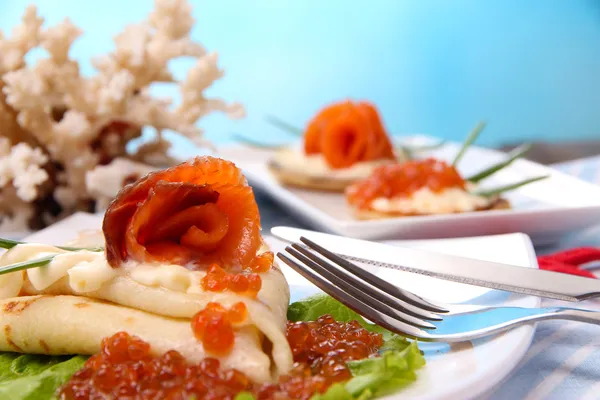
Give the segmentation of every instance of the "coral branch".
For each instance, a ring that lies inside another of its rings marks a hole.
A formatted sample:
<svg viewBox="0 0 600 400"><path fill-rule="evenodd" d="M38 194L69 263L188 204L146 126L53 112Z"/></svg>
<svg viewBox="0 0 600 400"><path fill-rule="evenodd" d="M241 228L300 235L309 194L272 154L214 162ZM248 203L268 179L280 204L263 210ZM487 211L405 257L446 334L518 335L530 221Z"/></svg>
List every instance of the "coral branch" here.
<svg viewBox="0 0 600 400"><path fill-rule="evenodd" d="M169 165L175 161L167 154L170 144L161 137L162 130L171 130L201 146L207 146L202 130L197 125L200 119L212 112L222 112L231 119L244 116L244 108L238 103L229 104L221 99L207 97L204 92L224 74L218 66L217 53L207 53L204 47L190 38L194 22L191 5L186 0L156 0L154 9L145 21L127 26L122 32L114 37L115 50L92 61L97 73L90 77L80 75L78 62L69 57L70 48L83 32L68 19L52 27L45 28L33 5L25 10L21 23L7 37L0 32L0 223L10 227L25 220L31 225L39 226L75 211L105 205L112 193L102 192L95 179L101 180L116 174L119 168L142 170ZM170 101L152 97L150 87L159 82L178 86L181 100L176 107ZM182 81L176 80L169 70L169 61L181 57L196 58L196 62ZM131 140L140 137L145 126L158 131L157 139L144 145L134 152L129 149ZM48 56L29 66L25 61L26 54L37 46L46 50ZM44 221L31 221L35 215L44 215Z"/></svg>

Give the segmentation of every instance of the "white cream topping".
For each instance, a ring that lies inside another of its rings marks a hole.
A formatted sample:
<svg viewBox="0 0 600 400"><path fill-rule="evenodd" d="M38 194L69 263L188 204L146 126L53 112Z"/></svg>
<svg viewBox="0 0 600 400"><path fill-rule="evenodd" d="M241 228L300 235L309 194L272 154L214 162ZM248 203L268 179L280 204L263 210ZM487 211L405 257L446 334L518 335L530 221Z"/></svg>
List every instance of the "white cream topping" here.
<svg viewBox="0 0 600 400"><path fill-rule="evenodd" d="M121 275L127 275L133 280L145 286L154 287L160 287L179 292L194 292L191 286L199 286L200 279L204 276L205 272L191 271L181 266L175 265L147 265L135 263L125 263L122 268L115 269L111 267L106 260L104 252L96 252L84 250L74 251L65 251L53 246L34 244L24 244L16 246L2 255L2 264L6 265L17 262L34 260L50 256L55 257L46 265L8 274L0 275L0 293L1 299L18 295L24 281L24 273L33 287L39 291L45 290L64 277L68 275L70 288L77 293L84 293L96 291L104 284Z"/></svg>
<svg viewBox="0 0 600 400"><path fill-rule="evenodd" d="M85 250L70 252L57 253L47 252L36 252L34 246L28 245L33 255L30 260L44 257L56 254L54 258L47 265L28 269L26 272L29 280L34 288L40 291L49 287L64 277L69 276L69 285L75 292L82 293L98 290L104 283L110 281L119 274L118 271L112 268L108 265L104 256L103 252L93 252Z"/></svg>
<svg viewBox="0 0 600 400"><path fill-rule="evenodd" d="M70 287L74 292L82 294L97 291L105 284L120 276L127 276L134 281L142 285L150 287L161 287L171 291L194 294L203 293L200 283L202 278L206 275L206 271L193 271L178 265L141 264L133 262L126 263L120 268L112 268L108 263L103 252L96 252L84 250L76 251L65 251L53 246L37 244L20 244L3 254L0 261L0 265L8 265L13 263L38 259L49 256L54 256L49 264L12 273L0 275L0 298L5 298L17 296L23 286L25 275L37 291L43 291L66 276Z"/></svg>
<svg viewBox="0 0 600 400"><path fill-rule="evenodd" d="M470 193L460 188L449 188L437 193L432 191L428 188L421 188L408 197L384 198L377 198L372 201L370 205L373 210L384 213L423 214L443 214L474 211L478 209L488 207L491 203L491 199Z"/></svg>
<svg viewBox="0 0 600 400"><path fill-rule="evenodd" d="M175 265L159 265L161 266L136 265L135 268L129 268L129 276L135 281L146 286L160 286L174 291L187 292L196 280L193 276L194 272L187 269L181 266Z"/></svg>
<svg viewBox="0 0 600 400"><path fill-rule="evenodd" d="M395 161L389 159L364 162L359 162L347 168L333 169L327 164L322 154L315 154L307 155L302 151L298 149L284 149L276 153L274 157L274 161L281 165L284 169L299 175L303 175L318 178L358 180L367 178L375 168L381 165L388 164Z"/></svg>
<svg viewBox="0 0 600 400"><path fill-rule="evenodd" d="M70 285L73 290L78 293L83 293L92 292L100 289L104 283L106 283L112 280L119 275L119 271L111 267L106 261L103 254L99 253L103 256L95 259L89 262L78 263L68 270L69 280Z"/></svg>

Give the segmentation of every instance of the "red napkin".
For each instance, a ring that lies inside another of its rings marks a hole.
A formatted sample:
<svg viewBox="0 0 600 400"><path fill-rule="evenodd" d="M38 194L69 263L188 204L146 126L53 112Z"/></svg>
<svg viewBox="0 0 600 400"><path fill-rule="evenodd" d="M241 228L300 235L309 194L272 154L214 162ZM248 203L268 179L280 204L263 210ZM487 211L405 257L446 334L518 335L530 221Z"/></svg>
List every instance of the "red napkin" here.
<svg viewBox="0 0 600 400"><path fill-rule="evenodd" d="M583 264L596 261L600 261L600 249L589 247L581 247L546 255L540 256L537 258L540 269L576 275L593 278L597 277L588 270L581 268Z"/></svg>

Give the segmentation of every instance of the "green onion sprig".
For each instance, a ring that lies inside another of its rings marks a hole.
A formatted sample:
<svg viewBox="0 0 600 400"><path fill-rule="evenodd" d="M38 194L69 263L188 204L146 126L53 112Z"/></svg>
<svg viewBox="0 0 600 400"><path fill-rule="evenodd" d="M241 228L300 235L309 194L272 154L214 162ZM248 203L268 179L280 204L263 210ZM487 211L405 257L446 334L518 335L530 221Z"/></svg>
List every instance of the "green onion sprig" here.
<svg viewBox="0 0 600 400"><path fill-rule="evenodd" d="M506 192L514 190L531 183L545 179L549 177L548 175L544 176L540 176L523 180L518 182L499 187L496 188L483 190L475 192L474 194L484 197L493 197L501 194Z"/></svg>
<svg viewBox="0 0 600 400"><path fill-rule="evenodd" d="M476 140L484 129L486 125L486 121L480 121L474 128L463 143L463 144L452 163L452 165L456 167L461 160L468 149Z"/></svg>
<svg viewBox="0 0 600 400"><path fill-rule="evenodd" d="M22 270L43 266L49 264L56 255L51 255L43 258L26 261L8 265L6 266L0 267L0 275ZM88 248L82 247L54 246L62 250L69 251L76 251L85 250L95 252L100 252L105 250L101 247L92 247ZM20 244L25 244L25 242L16 241L8 239L0 238L0 248L10 249Z"/></svg>
<svg viewBox="0 0 600 400"><path fill-rule="evenodd" d="M532 145L530 144L524 144L512 150L508 155L508 158L466 179L468 181L472 183L476 183L490 176L513 163L516 160L521 157L531 149Z"/></svg>

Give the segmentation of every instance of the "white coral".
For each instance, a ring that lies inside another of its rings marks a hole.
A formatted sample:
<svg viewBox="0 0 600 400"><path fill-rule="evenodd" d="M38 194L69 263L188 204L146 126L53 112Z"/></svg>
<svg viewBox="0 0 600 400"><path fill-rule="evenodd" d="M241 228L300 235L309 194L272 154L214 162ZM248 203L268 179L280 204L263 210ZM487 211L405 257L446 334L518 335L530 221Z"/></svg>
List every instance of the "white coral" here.
<svg viewBox="0 0 600 400"><path fill-rule="evenodd" d="M16 193L19 198L25 201L29 202L37 198L37 188L48 179L48 174L42 167L48 162L48 157L38 148L34 148L24 143L20 143L14 146L10 147L10 142L5 138L0 138L0 149L2 153L0 156L0 187L4 187L11 182L16 189Z"/></svg>
<svg viewBox="0 0 600 400"><path fill-rule="evenodd" d="M149 19L150 24L159 31L171 39L179 39L188 35L192 28L195 21L192 16L192 7L186 0L155 0L155 10L150 14Z"/></svg>
<svg viewBox="0 0 600 400"><path fill-rule="evenodd" d="M41 36L41 46L46 49L53 59L56 64L61 64L67 61L70 48L72 44L83 32L68 19L65 19L62 23L53 27L47 29Z"/></svg>
<svg viewBox="0 0 600 400"><path fill-rule="evenodd" d="M67 19L53 27L45 28L34 6L28 7L19 26L7 38L0 31L0 139L0 184L3 190L14 190L14 197L25 203L34 201L43 195L43 199L52 202L50 194L66 213L85 207L93 200L103 205L118 190L111 186L110 194L99 191L92 183L101 178L85 179L90 171L107 174L123 164L115 159L142 161L148 170L157 166L165 166L175 162L168 154L169 143L160 136L162 131L169 130L187 138L199 146L209 145L203 138L204 131L197 126L198 121L209 113L222 112L232 119L244 116L244 108L238 103L230 104L221 99L208 97L205 92L223 75L216 53L207 53L204 47L191 39L190 34L194 24L191 5L185 0L155 0L155 8L145 21L128 26L114 38L115 50L92 61L97 73L89 78L80 74L78 63L69 57L69 49L83 32ZM178 85L181 98L180 103L151 96L150 87L157 82ZM169 72L169 62L182 56L198 60L181 82ZM136 154L128 150L128 143L140 135L145 127L153 128L158 134L157 140L141 146ZM25 61L26 54L35 47L43 47L50 55L29 66ZM0 198L0 216L11 214L3 208Z"/></svg>
<svg viewBox="0 0 600 400"><path fill-rule="evenodd" d="M122 158L117 158L109 164L104 166L98 166L86 174L86 184L88 189L98 201L96 208L98 211L106 208L108 204L116 195L123 186L129 180L136 180L145 175L151 172L154 168L147 165Z"/></svg>
<svg viewBox="0 0 600 400"><path fill-rule="evenodd" d="M30 4L26 9L22 19L22 23L14 28L10 38L4 38L0 31L0 34L0 50L0 71L4 72L13 70L21 67L24 63L24 57L30 50L39 44L39 32L44 20L38 16L36 7Z"/></svg>
<svg viewBox="0 0 600 400"><path fill-rule="evenodd" d="M95 137L95 132L92 131L92 125L85 114L74 110L67 110L60 122L55 125L55 133L69 144L73 145L79 142L87 143L91 139Z"/></svg>
<svg viewBox="0 0 600 400"><path fill-rule="evenodd" d="M134 90L135 78L128 70L121 70L109 78L104 86L100 88L97 93L97 113L100 115L108 115L113 114L116 110L119 114L123 113L126 101L130 98Z"/></svg>
<svg viewBox="0 0 600 400"><path fill-rule="evenodd" d="M33 205L23 200L17 196L15 188L11 186L3 188L0 192L0 232L7 233L14 233L21 234L26 233L29 229L29 222L34 215L35 211Z"/></svg>
<svg viewBox="0 0 600 400"><path fill-rule="evenodd" d="M16 109L27 108L33 108L41 106L40 102L40 98L45 95L49 88L43 76L30 69L23 68L18 70L7 73L2 77L6 86L2 89L6 97L6 102Z"/></svg>

